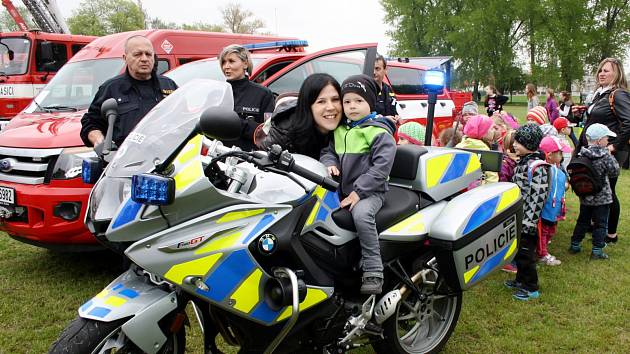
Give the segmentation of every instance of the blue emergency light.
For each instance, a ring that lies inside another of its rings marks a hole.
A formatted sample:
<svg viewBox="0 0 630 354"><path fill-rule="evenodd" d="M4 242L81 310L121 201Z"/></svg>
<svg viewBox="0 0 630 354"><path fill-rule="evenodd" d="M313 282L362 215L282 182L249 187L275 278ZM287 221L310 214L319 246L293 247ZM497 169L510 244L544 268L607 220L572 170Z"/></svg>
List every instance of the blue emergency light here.
<svg viewBox="0 0 630 354"><path fill-rule="evenodd" d="M444 89L445 83L445 75L443 71L437 70L429 70L425 72L424 81L424 87L426 91L433 92L440 92Z"/></svg>
<svg viewBox="0 0 630 354"><path fill-rule="evenodd" d="M245 48L251 51L254 50L258 50L278 48L291 48L304 47L308 46L308 42L305 40L286 40L284 41L276 41L266 42L247 44L241 45Z"/></svg>
<svg viewBox="0 0 630 354"><path fill-rule="evenodd" d="M173 202L175 193L175 182L173 178L151 174L141 174L132 176L131 193L131 199L135 202L143 204L156 205L168 205Z"/></svg>
<svg viewBox="0 0 630 354"><path fill-rule="evenodd" d="M98 180L101 175L103 171L103 166L102 161L98 158L93 157L89 158L83 159L82 164L82 179L83 183L90 184L94 184Z"/></svg>

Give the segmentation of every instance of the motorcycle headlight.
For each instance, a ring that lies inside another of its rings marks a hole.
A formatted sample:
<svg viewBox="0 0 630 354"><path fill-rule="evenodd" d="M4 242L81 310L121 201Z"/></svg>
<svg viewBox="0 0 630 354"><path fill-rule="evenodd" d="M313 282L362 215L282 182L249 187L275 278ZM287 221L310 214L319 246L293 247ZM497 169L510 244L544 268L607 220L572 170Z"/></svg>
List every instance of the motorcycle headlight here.
<svg viewBox="0 0 630 354"><path fill-rule="evenodd" d="M71 179L73 178L80 177L82 173L82 169L83 159L91 157L97 157L97 156L93 149L89 147L77 147L73 148L67 148L62 150L53 169L52 175L52 179L61 180Z"/></svg>

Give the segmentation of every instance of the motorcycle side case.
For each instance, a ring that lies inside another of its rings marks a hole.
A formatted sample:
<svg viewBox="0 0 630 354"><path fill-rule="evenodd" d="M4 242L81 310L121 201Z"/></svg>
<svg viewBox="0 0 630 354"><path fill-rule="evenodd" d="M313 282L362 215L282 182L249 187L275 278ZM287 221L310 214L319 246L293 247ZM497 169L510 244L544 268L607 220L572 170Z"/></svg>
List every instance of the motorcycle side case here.
<svg viewBox="0 0 630 354"><path fill-rule="evenodd" d="M521 231L523 214L521 197L519 188L514 183L500 182L478 187L458 196L449 202L431 226L429 238L429 242L435 251L439 266L450 287L456 290L467 290L495 270L511 261L515 256Z"/></svg>
<svg viewBox="0 0 630 354"><path fill-rule="evenodd" d="M451 196L456 192L465 189L473 182L479 179L482 175L481 164L478 155L471 152L448 148L430 147L424 147L413 145L403 145L398 147L389 180L390 184L422 192L435 201L439 201Z"/></svg>

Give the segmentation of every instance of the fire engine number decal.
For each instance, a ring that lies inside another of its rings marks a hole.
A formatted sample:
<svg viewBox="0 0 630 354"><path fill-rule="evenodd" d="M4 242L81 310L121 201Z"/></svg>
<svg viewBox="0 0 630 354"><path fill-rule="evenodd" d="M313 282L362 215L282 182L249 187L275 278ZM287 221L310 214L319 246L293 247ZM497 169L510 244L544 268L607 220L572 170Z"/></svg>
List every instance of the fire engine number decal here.
<svg viewBox="0 0 630 354"><path fill-rule="evenodd" d="M15 87L12 85L1 85L0 88L0 97L14 97L15 95Z"/></svg>

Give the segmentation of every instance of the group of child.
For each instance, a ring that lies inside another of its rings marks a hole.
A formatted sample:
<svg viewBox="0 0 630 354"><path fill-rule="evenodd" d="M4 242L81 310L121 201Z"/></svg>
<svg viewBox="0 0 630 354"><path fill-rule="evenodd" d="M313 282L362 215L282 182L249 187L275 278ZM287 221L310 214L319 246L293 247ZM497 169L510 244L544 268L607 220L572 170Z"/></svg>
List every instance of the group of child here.
<svg viewBox="0 0 630 354"><path fill-rule="evenodd" d="M514 264L505 268L516 272L516 278L504 284L515 291L513 297L522 301L539 297L536 264L538 260L547 265L560 265L560 260L548 253L547 245L555 234L558 221L565 218L564 195L569 185L566 167L572 151L567 139L571 132L571 123L565 118L556 118L552 124L548 123L546 109L536 106L527 113L528 124L519 126L513 116L501 111L500 105L495 103L491 117L479 114L477 104L468 101L463 107L460 118L454 127L444 130L439 137L439 145L486 150L504 151L504 159L500 173L486 171L477 185L502 181L512 181L519 186L524 202L521 239ZM378 241L375 218L383 203L388 187L387 179L393 164L397 144L423 145L427 128L416 122L406 122L393 132L390 124L384 124L375 113L376 85L372 78L364 74L348 77L341 85L341 97L345 121L335 130L329 146L323 151L320 159L332 176L340 176L341 208L348 207L356 225L362 253L361 268L363 272L361 294L380 294L383 286L383 268ZM593 220L593 244L591 259L608 259L603 250L607 224L608 206L611 202L611 191L609 185L595 195L580 198L580 212L571 241L569 251L574 254L581 250L580 244ZM579 153L592 160L604 177L617 175L619 167L606 148L608 136L616 136L606 126L593 123L586 132L588 143Z"/></svg>

